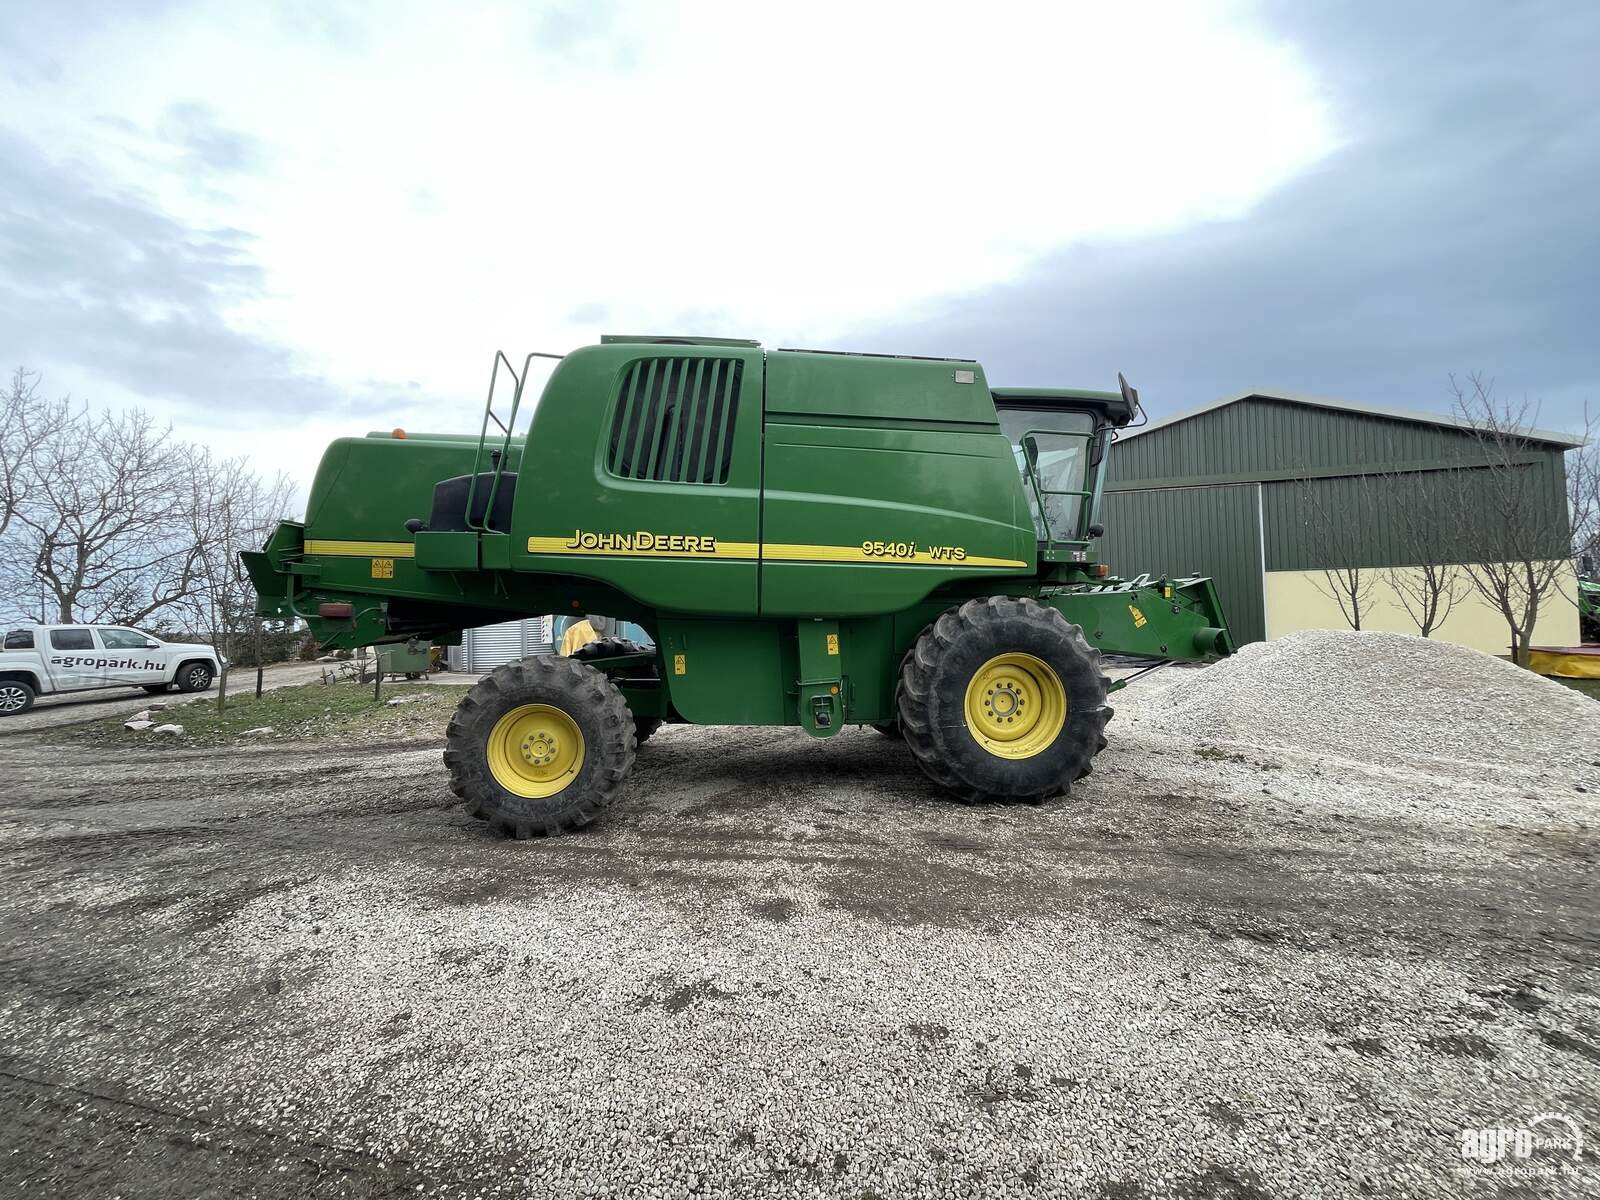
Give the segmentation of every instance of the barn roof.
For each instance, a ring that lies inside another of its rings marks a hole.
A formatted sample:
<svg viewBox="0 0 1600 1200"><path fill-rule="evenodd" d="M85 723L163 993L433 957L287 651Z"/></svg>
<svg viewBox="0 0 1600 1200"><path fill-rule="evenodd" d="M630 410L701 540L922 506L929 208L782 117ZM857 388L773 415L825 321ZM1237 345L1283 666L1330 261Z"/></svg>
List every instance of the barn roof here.
<svg viewBox="0 0 1600 1200"><path fill-rule="evenodd" d="M1284 391L1248 390L1215 400L1151 422L1145 426L1118 431L1120 441L1148 434L1243 401L1260 399L1441 427L1461 431L1469 428L1461 419L1449 414L1431 413ZM1582 446L1585 440L1570 434L1530 428L1523 432L1528 439L1571 449Z"/></svg>

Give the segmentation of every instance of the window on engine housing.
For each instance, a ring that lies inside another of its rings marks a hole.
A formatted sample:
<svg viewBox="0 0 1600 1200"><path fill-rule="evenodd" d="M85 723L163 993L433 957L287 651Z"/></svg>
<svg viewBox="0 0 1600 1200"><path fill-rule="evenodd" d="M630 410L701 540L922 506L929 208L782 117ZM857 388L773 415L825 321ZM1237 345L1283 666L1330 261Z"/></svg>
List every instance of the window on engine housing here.
<svg viewBox="0 0 1600 1200"><path fill-rule="evenodd" d="M1094 413L1060 408L997 408L997 414L1003 431L1012 443L1017 466L1022 478L1031 516L1040 542L1082 540L1089 488L1089 466L1098 422ZM1038 493L1029 475L1030 464L1037 479ZM1044 513L1039 512L1039 493L1043 493Z"/></svg>

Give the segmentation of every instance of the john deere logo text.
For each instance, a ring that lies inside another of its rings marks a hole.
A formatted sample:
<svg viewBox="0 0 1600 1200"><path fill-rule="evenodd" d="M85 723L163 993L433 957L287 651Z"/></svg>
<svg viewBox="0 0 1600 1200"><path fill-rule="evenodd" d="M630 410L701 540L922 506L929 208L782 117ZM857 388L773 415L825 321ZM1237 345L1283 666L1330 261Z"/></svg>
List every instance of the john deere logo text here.
<svg viewBox="0 0 1600 1200"><path fill-rule="evenodd" d="M599 533L578 529L565 545L567 550L577 551L658 552L715 554L717 550L716 538L705 535L665 534L642 531L631 533Z"/></svg>

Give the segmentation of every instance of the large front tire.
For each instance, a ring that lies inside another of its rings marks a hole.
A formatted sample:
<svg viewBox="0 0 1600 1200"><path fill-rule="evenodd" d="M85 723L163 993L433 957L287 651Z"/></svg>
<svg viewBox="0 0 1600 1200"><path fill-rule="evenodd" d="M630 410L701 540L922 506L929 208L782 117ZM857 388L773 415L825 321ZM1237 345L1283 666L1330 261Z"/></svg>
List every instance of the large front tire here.
<svg viewBox="0 0 1600 1200"><path fill-rule="evenodd" d="M605 637L576 648L569 657L574 660L588 662L624 655L630 655L650 652L650 648L629 639L617 637ZM661 718L650 715L634 714L636 750L662 726ZM656 666L652 665L645 669L651 678L659 678Z"/></svg>
<svg viewBox="0 0 1600 1200"><path fill-rule="evenodd" d="M1099 652L1089 645L1080 628L1067 622L1059 611L1028 599L993 597L968 602L939 616L921 635L903 664L898 695L900 724L915 760L931 779L963 801L1037 801L1069 791L1072 782L1088 773L1092 757L1104 746L1103 727L1113 711L1104 704L1108 679L1101 673Z"/></svg>
<svg viewBox="0 0 1600 1200"><path fill-rule="evenodd" d="M507 836L554 835L586 825L614 802L634 763L635 745L634 723L620 690L598 670L570 658L539 656L501 666L479 681L463 699L448 726L444 757L454 792L464 800L468 812Z"/></svg>

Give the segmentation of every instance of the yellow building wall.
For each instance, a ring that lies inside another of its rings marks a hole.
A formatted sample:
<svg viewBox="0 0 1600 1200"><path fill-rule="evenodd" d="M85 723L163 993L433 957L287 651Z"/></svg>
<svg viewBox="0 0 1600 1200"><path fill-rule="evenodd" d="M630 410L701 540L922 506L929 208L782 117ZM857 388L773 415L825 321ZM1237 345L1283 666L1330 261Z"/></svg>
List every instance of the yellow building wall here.
<svg viewBox="0 0 1600 1200"><path fill-rule="evenodd" d="M1266 635L1270 639L1305 629L1349 629L1327 580L1321 571L1273 571L1265 574ZM1474 591L1456 603L1445 622L1430 635L1495 655L1509 653L1509 631L1501 613ZM1577 611L1572 599L1576 593L1576 571L1570 561L1563 564L1557 577L1558 594L1553 594L1544 602L1535 629L1534 644L1575 645L1579 640ZM1375 570L1370 599L1364 598L1362 629L1417 634L1417 628L1406 613L1381 570Z"/></svg>

